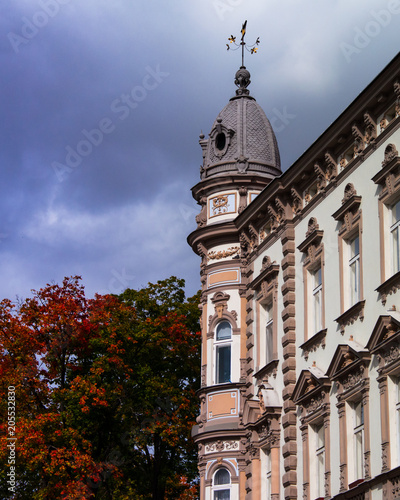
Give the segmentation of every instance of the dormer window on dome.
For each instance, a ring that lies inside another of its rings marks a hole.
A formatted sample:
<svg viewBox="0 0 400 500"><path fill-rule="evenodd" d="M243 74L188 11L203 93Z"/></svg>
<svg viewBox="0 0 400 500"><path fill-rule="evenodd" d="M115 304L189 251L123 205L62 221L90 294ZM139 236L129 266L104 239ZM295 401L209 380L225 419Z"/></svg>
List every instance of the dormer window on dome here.
<svg viewBox="0 0 400 500"><path fill-rule="evenodd" d="M233 130L222 125L222 117L217 117L216 124L212 131L210 135L213 143L213 147L215 155L219 158L223 157L227 151L230 144L231 138L234 134Z"/></svg>
<svg viewBox="0 0 400 500"><path fill-rule="evenodd" d="M225 149L226 141L226 137L224 133L222 132L218 133L215 140L215 145L217 149L217 150L222 151Z"/></svg>

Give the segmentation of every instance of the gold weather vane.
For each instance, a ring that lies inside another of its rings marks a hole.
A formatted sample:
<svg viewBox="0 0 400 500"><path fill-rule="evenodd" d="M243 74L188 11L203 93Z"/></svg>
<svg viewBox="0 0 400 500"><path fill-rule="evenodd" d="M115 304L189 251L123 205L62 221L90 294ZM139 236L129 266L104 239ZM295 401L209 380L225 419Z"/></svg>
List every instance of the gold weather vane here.
<svg viewBox="0 0 400 500"><path fill-rule="evenodd" d="M232 35L227 39L229 40L230 44L226 44L227 46L227 50L236 50L240 48L241 46L242 50L242 67L244 67L244 48L246 48L246 50L252 54L257 52L260 41L259 37L257 38L255 43L251 46L247 45L244 40L246 32L247 20L243 23L241 31L241 40L240 44L236 44L236 37ZM231 44L234 44L236 48L231 48Z"/></svg>

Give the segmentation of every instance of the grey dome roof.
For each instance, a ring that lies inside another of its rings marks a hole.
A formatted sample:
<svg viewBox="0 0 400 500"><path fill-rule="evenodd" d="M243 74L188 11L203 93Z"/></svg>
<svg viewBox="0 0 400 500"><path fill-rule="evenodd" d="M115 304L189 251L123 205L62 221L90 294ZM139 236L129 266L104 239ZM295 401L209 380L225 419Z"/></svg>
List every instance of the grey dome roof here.
<svg viewBox="0 0 400 500"><path fill-rule="evenodd" d="M231 99L218 116L213 125L208 139L204 140L201 136L200 143L203 149L203 158L202 179L233 173L249 173L270 177L274 177L281 174L279 150L274 132L271 125L264 112L253 97L248 95L248 90L243 87L236 91L236 96Z"/></svg>

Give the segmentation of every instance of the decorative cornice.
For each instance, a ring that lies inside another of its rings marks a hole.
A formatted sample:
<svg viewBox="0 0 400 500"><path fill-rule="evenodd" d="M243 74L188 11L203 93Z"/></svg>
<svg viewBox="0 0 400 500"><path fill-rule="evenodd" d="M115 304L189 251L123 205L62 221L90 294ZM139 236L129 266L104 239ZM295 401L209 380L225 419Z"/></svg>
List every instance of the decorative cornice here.
<svg viewBox="0 0 400 500"><path fill-rule="evenodd" d="M250 283L248 287L253 290L257 289L264 281L268 283L275 279L279 272L280 266L274 262L270 261L265 261L266 265L259 275ZM268 257L264 257L264 259L268 259Z"/></svg>
<svg viewBox="0 0 400 500"><path fill-rule="evenodd" d="M320 347L325 348L326 342L325 343L326 337L327 329L323 329L314 335L301 345L299 347L303 350L304 358L307 360L310 352L314 352Z"/></svg>
<svg viewBox="0 0 400 500"><path fill-rule="evenodd" d="M375 289L379 293L381 297L382 304L385 305L387 300L387 296L396 293L396 291L400 289L400 271L399 271L384 282Z"/></svg>
<svg viewBox="0 0 400 500"><path fill-rule="evenodd" d="M364 312L365 300L363 300L358 302L351 307L338 317L334 320L339 324L341 333L343 335L345 331L345 327L355 323L354 322L358 319L363 322L364 317Z"/></svg>
<svg viewBox="0 0 400 500"><path fill-rule="evenodd" d="M342 205L332 216L335 220L343 222L346 213L350 212L355 213L358 209L361 203L362 197L355 194L352 194L348 199L344 198L343 201L344 202Z"/></svg>

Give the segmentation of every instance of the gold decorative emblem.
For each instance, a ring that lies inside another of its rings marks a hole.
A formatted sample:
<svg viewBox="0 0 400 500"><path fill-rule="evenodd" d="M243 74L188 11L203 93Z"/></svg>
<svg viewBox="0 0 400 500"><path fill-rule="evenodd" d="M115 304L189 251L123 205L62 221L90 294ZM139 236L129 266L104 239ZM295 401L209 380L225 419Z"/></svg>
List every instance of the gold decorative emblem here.
<svg viewBox="0 0 400 500"><path fill-rule="evenodd" d="M212 208L213 214L214 215L219 215L228 212L228 196L226 195L222 195L217 197L216 197L212 200L213 204Z"/></svg>

